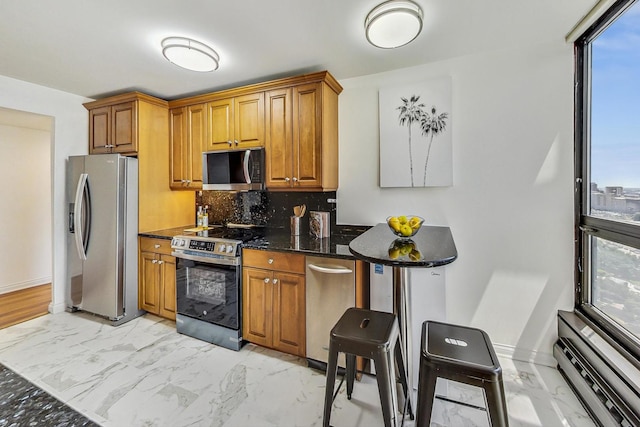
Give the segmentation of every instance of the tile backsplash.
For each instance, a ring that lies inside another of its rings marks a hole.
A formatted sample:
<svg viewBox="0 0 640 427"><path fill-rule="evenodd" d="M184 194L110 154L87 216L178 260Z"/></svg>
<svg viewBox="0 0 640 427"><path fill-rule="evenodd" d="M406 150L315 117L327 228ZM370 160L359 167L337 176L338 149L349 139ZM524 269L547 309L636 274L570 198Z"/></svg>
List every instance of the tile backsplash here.
<svg viewBox="0 0 640 427"><path fill-rule="evenodd" d="M309 211L323 211L330 212L330 225L335 227L336 215L336 192L280 192L258 191L239 192L221 191L202 191L196 193L196 211L198 206L209 205L209 224L224 224L228 222L261 225L273 228L288 228L290 224L290 218L293 214L293 206L305 204L307 208L307 212L301 222L301 233L308 233L309 225Z"/></svg>

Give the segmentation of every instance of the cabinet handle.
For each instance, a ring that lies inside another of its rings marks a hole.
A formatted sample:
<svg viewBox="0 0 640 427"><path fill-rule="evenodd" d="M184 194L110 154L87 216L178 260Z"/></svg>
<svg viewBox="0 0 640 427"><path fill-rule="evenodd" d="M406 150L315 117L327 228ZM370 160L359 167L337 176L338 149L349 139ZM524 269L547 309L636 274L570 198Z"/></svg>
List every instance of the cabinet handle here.
<svg viewBox="0 0 640 427"><path fill-rule="evenodd" d="M162 264L165 262L161 260L157 262L159 263L157 264Z"/></svg>
<svg viewBox="0 0 640 427"><path fill-rule="evenodd" d="M239 144L237 140L234 140L236 146L237 145Z"/></svg>
<svg viewBox="0 0 640 427"><path fill-rule="evenodd" d="M159 261L158 260L154 260L156 259L152 260L152 263L155 264Z"/></svg>
<svg viewBox="0 0 640 427"><path fill-rule="evenodd" d="M290 180L290 178L289 177L285 177L284 181L287 182L291 181Z"/></svg>
<svg viewBox="0 0 640 427"><path fill-rule="evenodd" d="M276 285L278 283L278 279L274 278L273 280L273 284Z"/></svg>
<svg viewBox="0 0 640 427"><path fill-rule="evenodd" d="M270 258L268 260L268 264L273 264L274 260Z"/></svg>
<svg viewBox="0 0 640 427"><path fill-rule="evenodd" d="M295 177L292 178L294 179L292 179L294 183L295 183L299 180Z"/></svg>
<svg viewBox="0 0 640 427"><path fill-rule="evenodd" d="M231 140L228 140L229 147L230 146L234 145L233 144Z"/></svg>
<svg viewBox="0 0 640 427"><path fill-rule="evenodd" d="M264 283L268 284L269 282L269 278L265 278L264 281Z"/></svg>
<svg viewBox="0 0 640 427"><path fill-rule="evenodd" d="M161 245L159 244L154 244L154 248L158 249L158 247L159 249Z"/></svg>

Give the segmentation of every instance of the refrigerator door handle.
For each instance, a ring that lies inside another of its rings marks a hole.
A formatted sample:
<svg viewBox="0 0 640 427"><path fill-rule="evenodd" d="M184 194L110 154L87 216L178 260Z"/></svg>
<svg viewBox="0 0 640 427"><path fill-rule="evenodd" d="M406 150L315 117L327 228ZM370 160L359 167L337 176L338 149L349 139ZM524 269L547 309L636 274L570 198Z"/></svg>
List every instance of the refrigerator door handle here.
<svg viewBox="0 0 640 427"><path fill-rule="evenodd" d="M83 204L85 201L89 205L88 189L87 183L88 179L88 174L82 173L79 178L76 190L74 208L74 224L76 248L78 255L81 260L87 260L86 252L88 241L88 234L90 219L90 211L83 211ZM88 205L85 209L91 209Z"/></svg>

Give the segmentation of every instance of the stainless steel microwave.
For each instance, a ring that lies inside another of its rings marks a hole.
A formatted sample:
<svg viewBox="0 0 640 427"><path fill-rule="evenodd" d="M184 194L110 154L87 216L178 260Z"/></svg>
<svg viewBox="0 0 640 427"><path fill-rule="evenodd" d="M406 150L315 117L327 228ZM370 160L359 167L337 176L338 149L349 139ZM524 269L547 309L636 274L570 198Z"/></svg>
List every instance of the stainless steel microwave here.
<svg viewBox="0 0 640 427"><path fill-rule="evenodd" d="M236 191L259 190L264 189L264 176L265 170L264 165L265 159L264 148L249 148L251 149L235 150L209 151L203 153L203 190L231 190Z"/></svg>

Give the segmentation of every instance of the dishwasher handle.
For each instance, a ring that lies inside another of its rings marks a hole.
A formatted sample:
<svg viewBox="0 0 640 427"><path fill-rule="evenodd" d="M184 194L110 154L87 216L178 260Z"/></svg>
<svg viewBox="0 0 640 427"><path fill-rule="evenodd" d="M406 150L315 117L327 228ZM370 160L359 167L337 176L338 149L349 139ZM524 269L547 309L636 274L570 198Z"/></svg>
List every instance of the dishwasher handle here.
<svg viewBox="0 0 640 427"><path fill-rule="evenodd" d="M349 274L353 272L352 270L346 267L328 265L324 266L312 264L307 264L310 269L316 271L323 273L334 274Z"/></svg>

